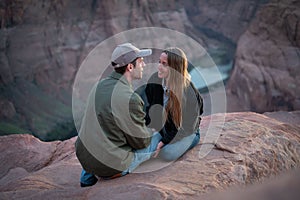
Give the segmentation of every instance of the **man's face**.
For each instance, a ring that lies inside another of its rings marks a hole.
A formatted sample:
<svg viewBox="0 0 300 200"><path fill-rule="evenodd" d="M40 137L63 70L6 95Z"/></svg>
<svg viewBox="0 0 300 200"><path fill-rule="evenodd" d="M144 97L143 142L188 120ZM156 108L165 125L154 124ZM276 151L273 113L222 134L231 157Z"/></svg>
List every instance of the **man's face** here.
<svg viewBox="0 0 300 200"><path fill-rule="evenodd" d="M132 78L135 79L141 79L143 74L143 68L145 65L145 64L142 57L140 59L139 57L136 61L136 66L137 67L133 68Z"/></svg>

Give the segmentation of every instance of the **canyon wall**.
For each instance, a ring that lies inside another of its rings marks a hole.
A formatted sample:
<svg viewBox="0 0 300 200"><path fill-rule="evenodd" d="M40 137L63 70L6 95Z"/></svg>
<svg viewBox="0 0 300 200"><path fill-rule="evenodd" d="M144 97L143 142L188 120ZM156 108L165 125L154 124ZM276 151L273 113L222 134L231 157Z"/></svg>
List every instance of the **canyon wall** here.
<svg viewBox="0 0 300 200"><path fill-rule="evenodd" d="M237 96L240 102L249 110L257 112L261 112L281 110L300 110L300 91L299 93L300 80L300 2L295 0L274 0L264 6L257 15L243 35L239 39L236 52L234 69L228 85L228 89Z"/></svg>
<svg viewBox="0 0 300 200"><path fill-rule="evenodd" d="M71 111L71 101L72 85L78 69L83 60L92 48L105 39L123 31L134 28L151 26L167 28L182 32L193 38L205 47L216 57L220 54L225 55L225 61L230 59L234 53L236 40L246 28L258 9L265 1L260 0L244 1L216 1L212 3L208 1L173 1L162 2L157 0L141 1L126 1L68 0L43 1L37 0L6 0L0 2L0 111L1 127L0 134L29 132L44 140L63 139L76 134L74 129Z"/></svg>

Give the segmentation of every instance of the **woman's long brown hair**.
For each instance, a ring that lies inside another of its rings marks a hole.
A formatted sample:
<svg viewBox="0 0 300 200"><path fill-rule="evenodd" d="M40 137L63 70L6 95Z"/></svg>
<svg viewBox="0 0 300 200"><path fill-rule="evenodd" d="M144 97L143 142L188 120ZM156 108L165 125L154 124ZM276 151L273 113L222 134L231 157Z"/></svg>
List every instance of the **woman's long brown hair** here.
<svg viewBox="0 0 300 200"><path fill-rule="evenodd" d="M190 82L190 76L187 69L188 65L187 58L184 52L180 49L176 47L166 48L163 52L167 55L167 60L169 68L169 75L167 83L167 87L170 89L169 98L165 111L165 119L168 119L168 115L170 114L175 125L177 129L181 127L182 123L183 92L188 86Z"/></svg>

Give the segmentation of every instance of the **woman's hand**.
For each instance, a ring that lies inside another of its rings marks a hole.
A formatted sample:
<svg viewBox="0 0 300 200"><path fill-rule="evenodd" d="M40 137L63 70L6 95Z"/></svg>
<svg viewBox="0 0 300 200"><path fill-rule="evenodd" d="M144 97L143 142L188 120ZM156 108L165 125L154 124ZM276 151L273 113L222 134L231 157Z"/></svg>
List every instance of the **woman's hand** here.
<svg viewBox="0 0 300 200"><path fill-rule="evenodd" d="M157 146L155 153L153 156L155 158L156 158L160 151L164 145L165 144L161 141L160 141Z"/></svg>

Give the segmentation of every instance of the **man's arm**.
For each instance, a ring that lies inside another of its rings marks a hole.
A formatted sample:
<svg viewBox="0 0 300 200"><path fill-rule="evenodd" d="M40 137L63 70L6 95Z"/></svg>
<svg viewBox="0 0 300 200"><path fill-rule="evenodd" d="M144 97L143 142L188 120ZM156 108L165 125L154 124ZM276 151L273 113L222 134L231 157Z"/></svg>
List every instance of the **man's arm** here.
<svg viewBox="0 0 300 200"><path fill-rule="evenodd" d="M141 149L146 147L150 144L151 136L152 135L150 129L147 128L145 122L145 113L143 110L143 102L141 98L136 94L133 94L129 104L129 109L130 115L132 122L133 127L132 130L136 132L130 134L126 134L125 136L130 146L135 149Z"/></svg>

